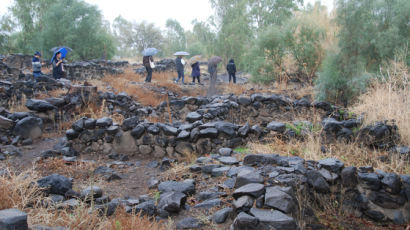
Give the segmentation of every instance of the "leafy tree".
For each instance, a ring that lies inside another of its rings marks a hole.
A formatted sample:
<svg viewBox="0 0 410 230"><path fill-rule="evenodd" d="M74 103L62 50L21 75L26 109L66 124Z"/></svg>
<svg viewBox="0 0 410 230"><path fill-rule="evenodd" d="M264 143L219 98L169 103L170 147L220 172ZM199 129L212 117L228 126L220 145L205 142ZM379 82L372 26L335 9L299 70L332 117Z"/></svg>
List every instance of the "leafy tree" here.
<svg viewBox="0 0 410 230"><path fill-rule="evenodd" d="M294 11L298 9L299 5L303 5L303 0L248 0L248 4L250 9L250 15L253 21L257 28L262 29L268 26L273 25L281 25L287 20L292 17Z"/></svg>
<svg viewBox="0 0 410 230"><path fill-rule="evenodd" d="M237 59L237 64L240 68L244 66L245 60L245 54L250 48L250 42L252 38L251 22L247 10L247 0L211 0L212 5L216 11L216 21L219 22L219 26L217 27L218 33L216 41L216 54L222 57L226 62L231 58Z"/></svg>
<svg viewBox="0 0 410 230"><path fill-rule="evenodd" d="M166 48L168 56L175 52L178 51L182 51L186 50L187 42L184 29L180 24L179 22L173 19L168 19L166 22L166 29L167 27L166 34L167 48Z"/></svg>
<svg viewBox="0 0 410 230"><path fill-rule="evenodd" d="M162 49L164 40L163 36L160 29L156 27L153 23L148 23L144 21L140 23L130 22L125 19L121 17L117 17L114 21L113 25L114 35L119 43L118 49L120 56L132 56L139 55L145 48L152 47Z"/></svg>
<svg viewBox="0 0 410 230"><path fill-rule="evenodd" d="M328 57L326 61L323 63L322 70L319 74L318 87L317 87L319 98L346 105L352 102L357 95L365 90L366 83L369 77L369 73L376 73L383 62L394 58L394 54L408 45L410 36L409 37L408 22L409 24L408 13L410 10L410 2L403 0L338 0L336 3L337 14L336 21L340 29L338 35L340 52L333 57ZM330 69L337 70L336 76L330 77ZM335 96L330 89L340 89L341 91ZM333 80L336 77L342 79L337 81Z"/></svg>
<svg viewBox="0 0 410 230"><path fill-rule="evenodd" d="M212 28L210 24L205 22L199 22L195 20L191 23L193 24L193 28L192 32L188 31L186 34L187 42L187 51L192 55L200 55L211 56L215 54L216 33L212 31Z"/></svg>

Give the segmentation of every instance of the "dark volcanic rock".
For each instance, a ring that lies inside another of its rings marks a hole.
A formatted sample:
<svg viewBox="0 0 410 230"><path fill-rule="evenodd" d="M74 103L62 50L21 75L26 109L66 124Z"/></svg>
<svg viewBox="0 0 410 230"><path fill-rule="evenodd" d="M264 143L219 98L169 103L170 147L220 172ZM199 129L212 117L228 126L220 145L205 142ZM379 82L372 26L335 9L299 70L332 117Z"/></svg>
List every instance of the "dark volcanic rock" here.
<svg viewBox="0 0 410 230"><path fill-rule="evenodd" d="M181 220L177 223L176 229L198 229L202 226L198 219L191 217L187 217Z"/></svg>
<svg viewBox="0 0 410 230"><path fill-rule="evenodd" d="M333 158L326 158L328 159L319 160L318 163L318 167L320 168L324 168L332 172L336 173L340 173L340 172L344 166L344 163L337 159Z"/></svg>
<svg viewBox="0 0 410 230"><path fill-rule="evenodd" d="M31 110L39 112L45 112L51 110L56 109L56 107L48 102L43 100L29 99L26 103L26 107Z"/></svg>
<svg viewBox="0 0 410 230"><path fill-rule="evenodd" d="M251 183L243 186L237 189L233 192L233 196L234 198L238 198L244 195L248 195L252 196L256 198L264 194L265 190L264 185L262 184Z"/></svg>
<svg viewBox="0 0 410 230"><path fill-rule="evenodd" d="M358 182L357 181L356 171L357 171L356 167L347 167L343 169L341 173L342 182L343 186L347 187L352 188L356 186Z"/></svg>
<svg viewBox="0 0 410 230"><path fill-rule="evenodd" d="M13 134L17 136L20 136L25 139L27 138L31 138L33 140L38 138L41 137L43 128L43 123L41 119L40 118L32 117L26 117L19 121L18 121L13 130Z"/></svg>
<svg viewBox="0 0 410 230"><path fill-rule="evenodd" d="M38 185L42 188L46 188L49 193L61 195L65 195L66 192L72 189L72 181L68 178L64 176L57 174L53 174L42 178L37 181Z"/></svg>
<svg viewBox="0 0 410 230"><path fill-rule="evenodd" d="M186 120L190 122L194 122L198 120L201 120L202 119L202 115L196 112L191 112L187 114L186 119Z"/></svg>
<svg viewBox="0 0 410 230"><path fill-rule="evenodd" d="M173 191L185 193L185 194L190 195L195 193L195 188L194 181L189 179L182 182L173 181L169 181L161 182L158 187L158 190L161 192L171 192Z"/></svg>
<svg viewBox="0 0 410 230"><path fill-rule="evenodd" d="M358 176L359 182L366 188L376 191L379 190L380 186L381 186L381 182L377 174L375 173L360 173L359 171Z"/></svg>
<svg viewBox="0 0 410 230"><path fill-rule="evenodd" d="M219 210L214 213L212 218L213 222L218 223L216 224L221 224L225 222L227 218L233 211L233 209L231 208L225 208L220 210Z"/></svg>
<svg viewBox="0 0 410 230"><path fill-rule="evenodd" d="M113 120L112 119L108 117L103 117L105 118L101 118L96 121L96 126L97 126L101 128L106 128L112 125L113 124Z"/></svg>
<svg viewBox="0 0 410 230"><path fill-rule="evenodd" d="M298 228L295 221L292 217L288 216L283 213L279 211L274 211L255 208L251 208L250 212L253 216L259 220L259 222L258 229L265 230L271 229L273 227L274 229L289 230L294 230L298 229Z"/></svg>
<svg viewBox="0 0 410 230"><path fill-rule="evenodd" d="M268 129L279 133L283 133L286 129L286 128L285 124L280 122L279 122L274 121L270 122L267 126Z"/></svg>
<svg viewBox="0 0 410 230"><path fill-rule="evenodd" d="M288 194L282 191L279 186L273 186L275 187L270 187L266 188L265 199L264 204L269 207L277 209L285 213L290 213L295 209L296 205L293 198Z"/></svg>
<svg viewBox="0 0 410 230"><path fill-rule="evenodd" d="M259 221L257 218L250 215L244 212L242 212L238 214L232 225L233 229L236 230L253 230L257 229L258 223L259 225Z"/></svg>
<svg viewBox="0 0 410 230"><path fill-rule="evenodd" d="M329 185L323 177L318 171L314 170L308 170L307 175L307 182L316 190L323 193L327 193L330 192L330 188Z"/></svg>
<svg viewBox="0 0 410 230"><path fill-rule="evenodd" d="M182 208L184 205L186 201L186 196L184 193L180 192L167 192L163 194L162 193L159 200L158 207L159 209L163 209L167 211L168 212L179 212Z"/></svg>
<svg viewBox="0 0 410 230"><path fill-rule="evenodd" d="M3 209L5 210L0 210L0 229L9 230L28 230L27 215L27 214L17 209Z"/></svg>

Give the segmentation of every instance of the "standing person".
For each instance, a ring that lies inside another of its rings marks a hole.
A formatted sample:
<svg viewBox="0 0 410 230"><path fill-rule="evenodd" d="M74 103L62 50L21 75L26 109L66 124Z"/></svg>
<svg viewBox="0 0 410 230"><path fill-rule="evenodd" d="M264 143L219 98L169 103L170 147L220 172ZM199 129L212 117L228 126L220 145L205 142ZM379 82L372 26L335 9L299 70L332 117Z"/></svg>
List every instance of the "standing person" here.
<svg viewBox="0 0 410 230"><path fill-rule="evenodd" d="M52 62L53 68L53 76L55 79L59 79L64 77L64 73L63 58L61 58L61 52L57 52Z"/></svg>
<svg viewBox="0 0 410 230"><path fill-rule="evenodd" d="M193 84L195 84L195 79L197 79L199 85L200 83L200 71L199 62L197 62L191 65L192 69L192 71L191 75L193 79Z"/></svg>
<svg viewBox="0 0 410 230"><path fill-rule="evenodd" d="M184 65L185 63L183 59L182 60L182 56L177 56L176 60L175 60L177 72L178 73L178 77L175 81L175 83L179 83L178 82L182 77L182 84L184 84Z"/></svg>
<svg viewBox="0 0 410 230"><path fill-rule="evenodd" d="M236 83L236 75L235 77L236 71L236 66L233 59L230 59L230 60L226 67L227 71L229 75L229 83L231 82L231 78L233 79L233 83Z"/></svg>
<svg viewBox="0 0 410 230"><path fill-rule="evenodd" d="M143 66L146 68L147 74L145 81L146 82L151 82L152 76L152 70L153 72L152 66L154 62L153 57L151 56L144 56L143 59Z"/></svg>
<svg viewBox="0 0 410 230"><path fill-rule="evenodd" d="M208 67L208 71L210 75L210 83L209 88L207 94L207 96L212 96L216 93L216 89L217 71L217 63L213 62L209 62Z"/></svg>
<svg viewBox="0 0 410 230"><path fill-rule="evenodd" d="M33 75L35 79L44 74L41 71L41 66L42 68L41 61L41 53L38 51L36 51L32 59L32 65Z"/></svg>

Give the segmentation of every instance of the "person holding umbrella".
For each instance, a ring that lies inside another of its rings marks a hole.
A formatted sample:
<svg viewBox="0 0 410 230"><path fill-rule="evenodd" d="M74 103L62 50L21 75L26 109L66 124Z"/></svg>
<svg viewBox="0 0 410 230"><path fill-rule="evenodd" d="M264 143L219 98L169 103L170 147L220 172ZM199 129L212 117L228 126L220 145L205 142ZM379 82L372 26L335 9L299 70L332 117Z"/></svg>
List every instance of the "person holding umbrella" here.
<svg viewBox="0 0 410 230"><path fill-rule="evenodd" d="M64 71L63 62L62 53L59 51L56 52L52 61L53 69L53 77L56 79L60 79L64 77Z"/></svg>
<svg viewBox="0 0 410 230"><path fill-rule="evenodd" d="M231 81L231 76L233 81L234 85L236 82L236 75L235 77L236 70L236 66L233 59L230 59L230 60L226 67L227 71L229 75L229 84Z"/></svg>
<svg viewBox="0 0 410 230"><path fill-rule="evenodd" d="M36 51L32 59L32 67L34 79L38 80L36 78L42 75L44 74L41 71L42 66L41 63L41 53L38 51Z"/></svg>
<svg viewBox="0 0 410 230"><path fill-rule="evenodd" d="M144 56L143 59L143 66L146 68L147 74L145 81L146 82L151 82L153 69L152 68L152 63L154 63L153 57L151 56Z"/></svg>
<svg viewBox="0 0 410 230"><path fill-rule="evenodd" d="M176 60L175 60L177 72L178 73L178 77L175 81L175 83L179 83L177 82L182 78L181 82L182 82L183 85L184 83L184 66L185 62L182 58L182 56L177 56Z"/></svg>
<svg viewBox="0 0 410 230"><path fill-rule="evenodd" d="M143 66L146 68L147 74L145 81L146 82L151 82L152 76L152 72L155 67L154 61L152 56L158 53L158 50L155 48L147 48L142 51L143 59Z"/></svg>

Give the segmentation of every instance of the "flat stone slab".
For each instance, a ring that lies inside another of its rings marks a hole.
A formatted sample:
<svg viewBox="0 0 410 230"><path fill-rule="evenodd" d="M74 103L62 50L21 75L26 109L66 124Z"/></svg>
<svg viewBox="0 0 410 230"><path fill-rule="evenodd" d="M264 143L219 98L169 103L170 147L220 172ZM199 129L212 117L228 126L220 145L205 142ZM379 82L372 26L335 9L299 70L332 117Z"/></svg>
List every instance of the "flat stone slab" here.
<svg viewBox="0 0 410 230"><path fill-rule="evenodd" d="M3 230L28 230L27 218L27 214L17 209L3 209L5 210L0 210L0 229Z"/></svg>

